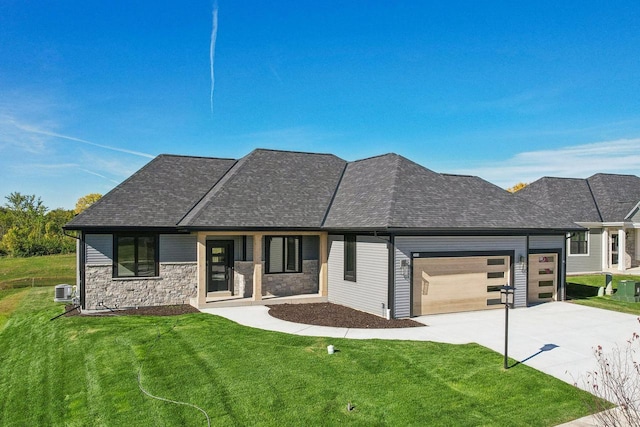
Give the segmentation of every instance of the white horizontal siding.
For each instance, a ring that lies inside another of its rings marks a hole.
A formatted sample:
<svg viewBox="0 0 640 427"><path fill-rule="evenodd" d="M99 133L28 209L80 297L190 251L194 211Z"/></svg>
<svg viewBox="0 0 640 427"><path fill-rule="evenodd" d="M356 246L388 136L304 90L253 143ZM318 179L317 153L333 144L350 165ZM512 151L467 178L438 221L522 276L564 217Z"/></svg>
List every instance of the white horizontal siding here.
<svg viewBox="0 0 640 427"><path fill-rule="evenodd" d="M195 235L166 234L159 236L159 260L161 263L166 262L197 262L197 239Z"/></svg>
<svg viewBox="0 0 640 427"><path fill-rule="evenodd" d="M401 264L404 259L411 264L411 252L468 252L499 251L513 251L517 260L520 255L526 256L526 236L396 236L395 241L395 282L394 305L394 317L398 318L409 317L411 313L411 274L404 275ZM526 272L514 265L512 259L512 266L514 273L514 281L512 285L516 287L515 296L515 307L526 306Z"/></svg>
<svg viewBox="0 0 640 427"><path fill-rule="evenodd" d="M86 260L86 264L112 264L113 254L113 235L109 234L85 234Z"/></svg>
<svg viewBox="0 0 640 427"><path fill-rule="evenodd" d="M388 297L388 252L387 243L380 238L357 236L356 253L356 282L344 281L344 241L342 236L329 236L328 279L328 297L329 301L381 316L385 315L382 309L383 305L387 309Z"/></svg>

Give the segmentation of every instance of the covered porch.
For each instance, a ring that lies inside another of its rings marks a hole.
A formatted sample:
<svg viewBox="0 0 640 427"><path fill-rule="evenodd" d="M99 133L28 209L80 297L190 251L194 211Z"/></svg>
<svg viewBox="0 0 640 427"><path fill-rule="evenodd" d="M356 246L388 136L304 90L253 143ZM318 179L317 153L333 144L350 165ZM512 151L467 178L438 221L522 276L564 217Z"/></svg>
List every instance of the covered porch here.
<svg viewBox="0 0 640 427"><path fill-rule="evenodd" d="M628 224L621 223L619 224L605 224L602 235L602 270L609 272L628 272L629 270L636 271L640 264L640 252L638 249L640 245L640 230L633 227Z"/></svg>
<svg viewBox="0 0 640 427"><path fill-rule="evenodd" d="M191 305L202 308L290 303L321 302L327 301L327 284L328 280L327 265L327 233L316 231L261 231L257 232L199 231L193 233L197 240L197 297L191 299Z"/></svg>

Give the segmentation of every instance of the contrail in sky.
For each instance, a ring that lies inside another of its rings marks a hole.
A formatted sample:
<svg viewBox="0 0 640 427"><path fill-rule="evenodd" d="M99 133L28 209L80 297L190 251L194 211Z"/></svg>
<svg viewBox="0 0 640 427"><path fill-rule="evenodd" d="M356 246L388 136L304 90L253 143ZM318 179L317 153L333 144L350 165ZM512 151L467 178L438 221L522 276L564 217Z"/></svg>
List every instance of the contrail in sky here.
<svg viewBox="0 0 640 427"><path fill-rule="evenodd" d="M54 137L78 142L109 150L125 153L148 158L153 158L156 157L150 154L126 149L104 145L98 144L93 142L70 136L60 134L43 130L20 124L14 122L14 125L18 128L25 131L32 133Z"/></svg>
<svg viewBox="0 0 640 427"><path fill-rule="evenodd" d="M215 82L214 73L215 46L217 37L218 17L218 7L216 1L213 6L212 15L212 28L210 44L210 76L211 82L210 99L210 103L211 113L213 116L213 99Z"/></svg>

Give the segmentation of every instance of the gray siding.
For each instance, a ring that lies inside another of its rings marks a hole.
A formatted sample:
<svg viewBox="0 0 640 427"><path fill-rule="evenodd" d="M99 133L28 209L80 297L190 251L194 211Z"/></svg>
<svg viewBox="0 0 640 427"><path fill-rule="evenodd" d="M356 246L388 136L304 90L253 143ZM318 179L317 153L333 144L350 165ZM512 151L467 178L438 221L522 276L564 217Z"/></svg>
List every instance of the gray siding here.
<svg viewBox="0 0 640 427"><path fill-rule="evenodd" d="M382 310L383 303L387 309L388 297L388 252L387 243L379 238L358 236L356 248L356 282L344 281L344 245L343 236L329 236L328 283L328 297L329 301L381 316L385 315Z"/></svg>
<svg viewBox="0 0 640 427"><path fill-rule="evenodd" d="M470 252L493 251L513 251L516 259L521 255L526 256L526 237L520 236L401 236L395 238L395 276L394 317L399 318L409 317L411 313L411 290L410 275L403 275L401 264L403 260L411 261L411 252ZM526 273L516 266L513 270L515 279L512 285L516 287L515 296L515 307L526 307L527 292L526 287L527 280Z"/></svg>
<svg viewBox="0 0 640 427"><path fill-rule="evenodd" d="M93 264L97 265L104 264L112 264L113 254L113 236L110 234L88 234L85 236L86 252L86 264Z"/></svg>
<svg viewBox="0 0 640 427"><path fill-rule="evenodd" d="M640 223L640 209L635 209L635 211L631 217L630 216L630 221L636 223Z"/></svg>
<svg viewBox="0 0 640 427"><path fill-rule="evenodd" d="M161 263L166 262L197 262L197 239L195 235L189 235L172 234L168 235L159 235L159 260Z"/></svg>
<svg viewBox="0 0 640 427"><path fill-rule="evenodd" d="M548 236L530 236L529 241L529 245L530 249L540 250L547 249L563 249L564 245L564 241L566 237L563 235L552 235Z"/></svg>
<svg viewBox="0 0 640 427"><path fill-rule="evenodd" d="M589 230L589 238L588 247L589 245L588 255L575 255L567 254L567 273L602 272L602 229L598 228Z"/></svg>

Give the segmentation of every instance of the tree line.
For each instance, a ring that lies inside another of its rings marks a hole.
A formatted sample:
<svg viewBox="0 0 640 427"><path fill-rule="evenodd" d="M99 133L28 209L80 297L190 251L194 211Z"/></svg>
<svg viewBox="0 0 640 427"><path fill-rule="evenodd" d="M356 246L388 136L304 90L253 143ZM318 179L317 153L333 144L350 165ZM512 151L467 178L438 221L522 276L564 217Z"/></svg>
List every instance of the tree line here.
<svg viewBox="0 0 640 427"><path fill-rule="evenodd" d="M101 195L95 194L90 194L79 199L74 210L59 209L50 210L44 205L40 197L14 192L5 197L6 203L0 207L0 256L26 257L31 256L71 253L75 251L76 241L71 234L65 235L62 227L76 215L98 199Z"/></svg>

